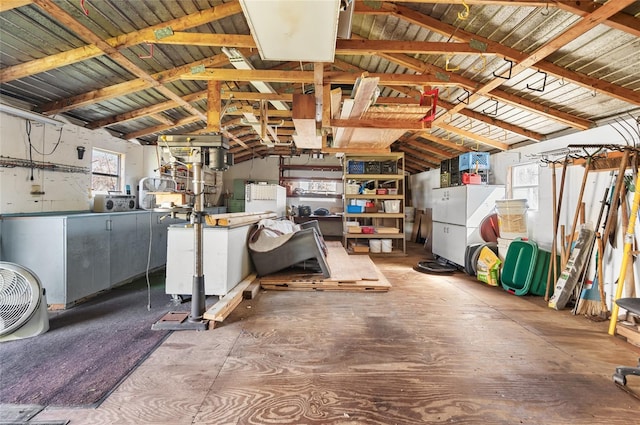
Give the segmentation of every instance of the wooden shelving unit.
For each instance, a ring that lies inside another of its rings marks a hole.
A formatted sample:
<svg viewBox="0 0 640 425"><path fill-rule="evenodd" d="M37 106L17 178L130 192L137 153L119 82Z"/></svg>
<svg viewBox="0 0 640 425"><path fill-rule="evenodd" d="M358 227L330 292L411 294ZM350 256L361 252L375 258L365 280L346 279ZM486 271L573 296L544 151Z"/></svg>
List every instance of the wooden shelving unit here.
<svg viewBox="0 0 640 425"><path fill-rule="evenodd" d="M390 252L380 252L380 255L406 255L406 244L404 232L404 199L405 195L404 178L404 153L389 153L387 154L345 154L343 164L343 178L344 188L343 201L344 205L343 222L343 244L349 253L372 253L364 248L364 241L370 246L372 240L392 239L392 248ZM360 227L373 227L375 233L352 233L347 231L349 222L358 221ZM374 205L359 213L353 212L348 212L350 205L359 204L366 204L368 201ZM397 209L391 212L384 211L384 201L398 201L399 205ZM378 194L378 189L390 189L396 193L391 194L387 193ZM397 233L389 233L389 228L397 228ZM357 193L353 193L356 185L360 188ZM381 172L383 168L386 172ZM369 193L360 193L365 191Z"/></svg>

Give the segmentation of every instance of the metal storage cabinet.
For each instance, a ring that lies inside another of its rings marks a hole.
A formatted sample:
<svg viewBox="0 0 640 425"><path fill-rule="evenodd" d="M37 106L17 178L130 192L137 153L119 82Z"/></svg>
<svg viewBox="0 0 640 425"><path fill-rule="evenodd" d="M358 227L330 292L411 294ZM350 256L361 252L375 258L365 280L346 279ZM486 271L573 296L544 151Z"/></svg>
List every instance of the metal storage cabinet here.
<svg viewBox="0 0 640 425"><path fill-rule="evenodd" d="M146 212L125 212L109 214L81 214L58 216L40 216L4 217L2 227L2 260L14 262L33 270L41 280L46 291L48 303L56 308L67 308L82 299L145 274L149 244L149 230L154 229L150 270L164 265L166 260L166 228L172 220L159 221L162 214Z"/></svg>
<svg viewBox="0 0 640 425"><path fill-rule="evenodd" d="M483 242L479 231L479 227L483 219L494 211L496 200L504 198L504 187L492 185L466 185L462 186L433 189L433 241L432 252L436 255L444 258L460 266L464 266L465 262L464 258L466 246L473 243Z"/></svg>

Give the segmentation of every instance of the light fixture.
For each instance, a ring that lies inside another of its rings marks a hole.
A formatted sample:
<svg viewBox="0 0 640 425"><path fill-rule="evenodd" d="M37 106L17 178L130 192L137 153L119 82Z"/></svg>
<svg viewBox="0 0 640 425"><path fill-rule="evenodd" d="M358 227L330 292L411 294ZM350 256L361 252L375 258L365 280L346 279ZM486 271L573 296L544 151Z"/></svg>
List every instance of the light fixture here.
<svg viewBox="0 0 640 425"><path fill-rule="evenodd" d="M345 0L302 0L290 1L240 0L240 4L258 49L263 60L287 61L334 62L335 48L338 29L339 11L345 8Z"/></svg>
<svg viewBox="0 0 640 425"><path fill-rule="evenodd" d="M229 59L231 64L237 69L251 70L255 69L252 65L237 49L233 48L222 47L222 51ZM277 94L276 90L268 83L260 81L249 81L259 93L266 93ZM289 110L288 106L285 102L279 101L270 101L276 110Z"/></svg>
<svg viewBox="0 0 640 425"><path fill-rule="evenodd" d="M34 112L12 106L4 103L0 103L0 111L17 117L35 121L46 124L54 125L59 127L65 124L62 122Z"/></svg>

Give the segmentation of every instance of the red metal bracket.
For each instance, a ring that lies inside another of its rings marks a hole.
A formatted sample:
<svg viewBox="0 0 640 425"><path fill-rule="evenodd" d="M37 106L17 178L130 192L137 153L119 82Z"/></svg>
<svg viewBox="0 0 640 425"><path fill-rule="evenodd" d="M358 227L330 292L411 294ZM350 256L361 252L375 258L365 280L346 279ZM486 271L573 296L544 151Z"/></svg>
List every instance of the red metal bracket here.
<svg viewBox="0 0 640 425"><path fill-rule="evenodd" d="M431 105L431 109L430 113L424 116L420 121L423 122L430 122L435 119L439 90L438 88L433 88L435 89L428 90L423 93L420 99L420 106L424 106L426 102L424 100L428 97L432 98Z"/></svg>

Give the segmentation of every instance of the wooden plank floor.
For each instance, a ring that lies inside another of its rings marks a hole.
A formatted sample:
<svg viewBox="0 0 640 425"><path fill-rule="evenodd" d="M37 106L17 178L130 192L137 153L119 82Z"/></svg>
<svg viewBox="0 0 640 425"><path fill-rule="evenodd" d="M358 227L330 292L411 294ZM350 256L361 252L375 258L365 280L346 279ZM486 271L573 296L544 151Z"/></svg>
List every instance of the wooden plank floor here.
<svg viewBox="0 0 640 425"><path fill-rule="evenodd" d="M606 334L608 323L597 323L546 308L539 298L517 297L458 273L448 276L425 275L411 269L423 257L421 247L411 243L410 257L374 260L393 286L387 293L262 291L255 300L244 300L220 326L207 332L176 331L97 409L45 409L34 420L71 419L70 424L239 424L453 424L590 424L627 425L639 422L640 400L617 388L610 378L616 364L635 365L640 349ZM640 392L640 378L629 377L630 388Z"/></svg>

